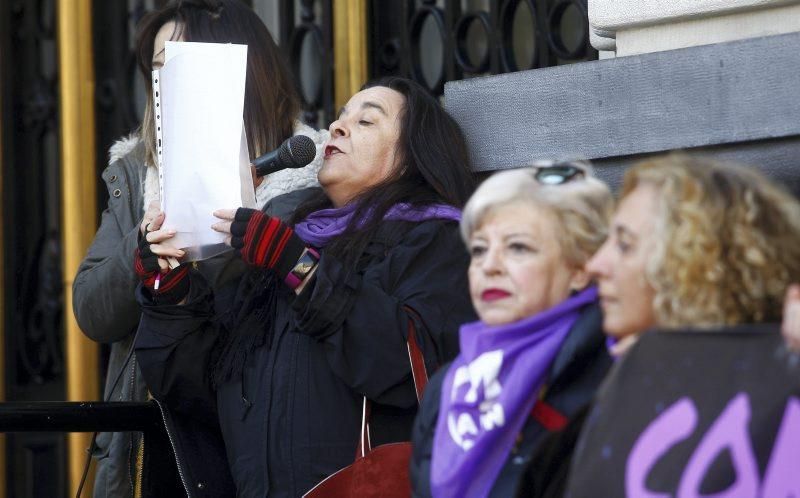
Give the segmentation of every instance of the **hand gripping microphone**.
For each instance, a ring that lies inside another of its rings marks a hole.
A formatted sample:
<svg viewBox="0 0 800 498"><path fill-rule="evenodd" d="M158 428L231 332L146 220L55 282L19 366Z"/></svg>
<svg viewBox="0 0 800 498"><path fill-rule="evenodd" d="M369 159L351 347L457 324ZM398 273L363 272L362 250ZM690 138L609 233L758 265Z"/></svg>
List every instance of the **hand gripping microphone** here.
<svg viewBox="0 0 800 498"><path fill-rule="evenodd" d="M256 175L260 177L288 168L300 168L306 166L315 158L316 152L316 146L314 141L310 137L303 135L296 135L287 139L275 150L259 157L252 161L252 165L255 167Z"/></svg>

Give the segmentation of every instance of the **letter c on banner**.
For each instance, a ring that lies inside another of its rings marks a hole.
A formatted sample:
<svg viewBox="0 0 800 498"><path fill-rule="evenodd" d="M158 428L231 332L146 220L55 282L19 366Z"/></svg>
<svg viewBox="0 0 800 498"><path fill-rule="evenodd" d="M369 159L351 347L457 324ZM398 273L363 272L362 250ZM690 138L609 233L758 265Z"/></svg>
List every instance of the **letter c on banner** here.
<svg viewBox="0 0 800 498"><path fill-rule="evenodd" d="M749 397L746 393L739 393L728 404L703 437L683 471L676 498L733 498L743 496L779 497L800 496L800 474L796 463L800 461L800 400L791 397L787 403L781 425L776 436L762 485L760 481L759 470L749 432L751 409ZM627 459L625 479L626 495L637 498L672 498L671 494L654 492L647 489L646 480L651 470L670 448L689 436L694 431L697 421L697 412L694 403L685 397L675 403L651 423L639 437ZM725 449L730 450L735 480L728 488L712 495L701 495L699 490L710 466Z"/></svg>
<svg viewBox="0 0 800 498"><path fill-rule="evenodd" d="M646 486L646 479L652 468L658 461L670 448L691 435L697 424L697 411L693 402L687 396L679 400L662 413L656 420L652 422L638 438L627 459L625 477L626 496L640 498L671 498L670 493L658 493L648 490Z"/></svg>

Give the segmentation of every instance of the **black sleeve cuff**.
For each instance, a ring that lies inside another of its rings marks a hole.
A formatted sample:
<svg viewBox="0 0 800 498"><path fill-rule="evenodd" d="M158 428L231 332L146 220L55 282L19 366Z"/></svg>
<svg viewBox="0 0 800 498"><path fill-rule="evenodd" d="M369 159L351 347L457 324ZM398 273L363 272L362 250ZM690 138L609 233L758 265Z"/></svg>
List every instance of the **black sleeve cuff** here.
<svg viewBox="0 0 800 498"><path fill-rule="evenodd" d="M164 302L159 295L153 296L153 292L141 283L137 286L136 298L145 314L156 316L211 316L213 312L213 294L204 277L198 271L190 270L186 278L188 288L183 305L172 302Z"/></svg>

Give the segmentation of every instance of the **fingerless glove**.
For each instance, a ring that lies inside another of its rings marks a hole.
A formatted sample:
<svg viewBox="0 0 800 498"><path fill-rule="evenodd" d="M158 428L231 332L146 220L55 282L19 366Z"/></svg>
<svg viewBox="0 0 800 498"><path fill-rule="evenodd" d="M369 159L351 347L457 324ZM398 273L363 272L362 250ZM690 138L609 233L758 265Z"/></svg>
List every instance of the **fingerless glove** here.
<svg viewBox="0 0 800 498"><path fill-rule="evenodd" d="M158 256L151 251L150 244L146 241L145 237L141 237L134 255L134 269L139 279L148 290L157 304L176 304L185 298L189 291L189 264L182 264L174 269L166 270L161 270L158 263Z"/></svg>
<svg viewBox="0 0 800 498"><path fill-rule="evenodd" d="M293 229L277 218L271 217L260 211L246 208L238 208L231 226L231 245L238 251L245 262L253 266L274 270L281 279L285 279L297 263L306 248L305 242L295 234Z"/></svg>

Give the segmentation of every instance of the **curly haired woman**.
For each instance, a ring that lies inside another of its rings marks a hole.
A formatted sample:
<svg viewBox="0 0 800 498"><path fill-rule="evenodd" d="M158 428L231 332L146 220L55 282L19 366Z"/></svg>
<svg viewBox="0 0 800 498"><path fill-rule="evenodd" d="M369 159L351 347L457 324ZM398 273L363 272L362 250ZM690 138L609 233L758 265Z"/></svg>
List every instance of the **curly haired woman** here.
<svg viewBox="0 0 800 498"><path fill-rule="evenodd" d="M632 339L649 328L708 327L746 323L780 322L787 285L800 277L800 204L794 197L768 181L754 169L681 154L671 155L641 163L626 173L621 200L613 220L609 239L586 266L599 283L606 333L618 340L618 349L623 349Z"/></svg>

